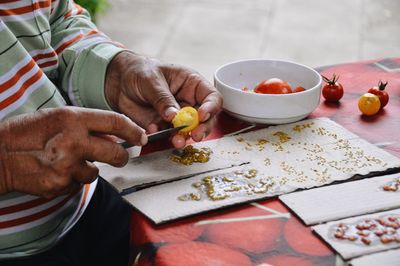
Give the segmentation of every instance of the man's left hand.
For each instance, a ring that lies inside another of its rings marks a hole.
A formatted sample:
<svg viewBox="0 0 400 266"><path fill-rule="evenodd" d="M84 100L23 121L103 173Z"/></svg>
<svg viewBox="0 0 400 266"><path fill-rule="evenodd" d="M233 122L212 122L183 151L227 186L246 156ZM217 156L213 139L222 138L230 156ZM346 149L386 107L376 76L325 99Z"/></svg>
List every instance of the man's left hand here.
<svg viewBox="0 0 400 266"><path fill-rule="evenodd" d="M222 104L222 97L218 91L203 77L199 73L184 67L171 64L164 64L154 59L128 52L122 52L113 59L108 68L105 89L106 98L113 109L126 115L139 125L151 133L167 127L179 109L184 106L192 106L198 109L200 125L191 132L191 136L194 141L200 141L209 134L215 120L215 115L221 110ZM173 145L177 148L181 148L185 146L186 140L182 135L175 135L172 140Z"/></svg>

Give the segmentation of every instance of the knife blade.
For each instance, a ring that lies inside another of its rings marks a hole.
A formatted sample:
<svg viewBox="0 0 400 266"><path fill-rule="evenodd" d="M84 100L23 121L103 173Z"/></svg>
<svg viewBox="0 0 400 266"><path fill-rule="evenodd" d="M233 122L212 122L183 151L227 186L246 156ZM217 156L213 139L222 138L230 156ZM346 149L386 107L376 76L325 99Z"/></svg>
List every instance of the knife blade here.
<svg viewBox="0 0 400 266"><path fill-rule="evenodd" d="M162 139L169 137L171 134L175 133L184 128L188 126L184 125L182 126L177 127L173 128L170 128L163 130L147 135L148 139L148 143ZM125 141L123 141L118 143L121 145L122 145L122 147L126 149L132 147L136 145L129 143Z"/></svg>

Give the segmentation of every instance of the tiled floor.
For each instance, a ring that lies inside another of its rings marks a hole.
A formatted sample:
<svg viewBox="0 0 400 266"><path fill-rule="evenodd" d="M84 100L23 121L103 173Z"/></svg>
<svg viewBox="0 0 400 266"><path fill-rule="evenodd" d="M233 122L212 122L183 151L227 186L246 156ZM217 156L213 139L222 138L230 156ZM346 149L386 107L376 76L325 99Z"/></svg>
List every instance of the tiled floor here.
<svg viewBox="0 0 400 266"><path fill-rule="evenodd" d="M136 52L154 56L167 62L184 64L197 70L211 80L214 70L219 66L230 61L248 58L276 58L296 61L313 67L372 58L400 56L400 0L337 0L333 1L319 0L114 0L110 0L112 8L99 18L99 27L110 36Z"/></svg>

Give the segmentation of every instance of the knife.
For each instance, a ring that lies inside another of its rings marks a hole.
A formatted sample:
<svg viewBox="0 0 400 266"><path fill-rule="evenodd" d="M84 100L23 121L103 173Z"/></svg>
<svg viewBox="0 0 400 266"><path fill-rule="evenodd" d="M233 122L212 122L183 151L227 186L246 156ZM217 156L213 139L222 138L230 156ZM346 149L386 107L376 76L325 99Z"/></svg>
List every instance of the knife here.
<svg viewBox="0 0 400 266"><path fill-rule="evenodd" d="M170 128L163 130L147 135L148 139L148 143L158 140L167 138L168 137L172 134L175 133L184 128L188 126L184 125L182 126L177 127L173 128ZM121 146L126 149L134 146L134 144L129 143L125 141L119 143Z"/></svg>

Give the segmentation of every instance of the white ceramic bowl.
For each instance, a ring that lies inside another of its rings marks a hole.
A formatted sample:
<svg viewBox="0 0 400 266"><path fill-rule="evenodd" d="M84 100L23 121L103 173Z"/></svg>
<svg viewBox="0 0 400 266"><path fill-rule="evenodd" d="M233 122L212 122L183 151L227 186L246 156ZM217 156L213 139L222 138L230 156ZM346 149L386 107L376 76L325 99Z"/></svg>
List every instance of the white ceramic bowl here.
<svg viewBox="0 0 400 266"><path fill-rule="evenodd" d="M223 107L226 112L235 117L252 123L273 124L280 124L294 122L302 119L308 116L319 104L322 79L319 73L313 69L304 65L288 61L260 59L253 59L238 61L226 64L217 69L214 75L214 81L215 87L222 93L224 102ZM302 92L287 94L266 94L252 93L241 91L245 87L254 89L256 85L263 81L271 78L277 78L289 82L293 89L298 86L303 86L306 90Z"/></svg>

